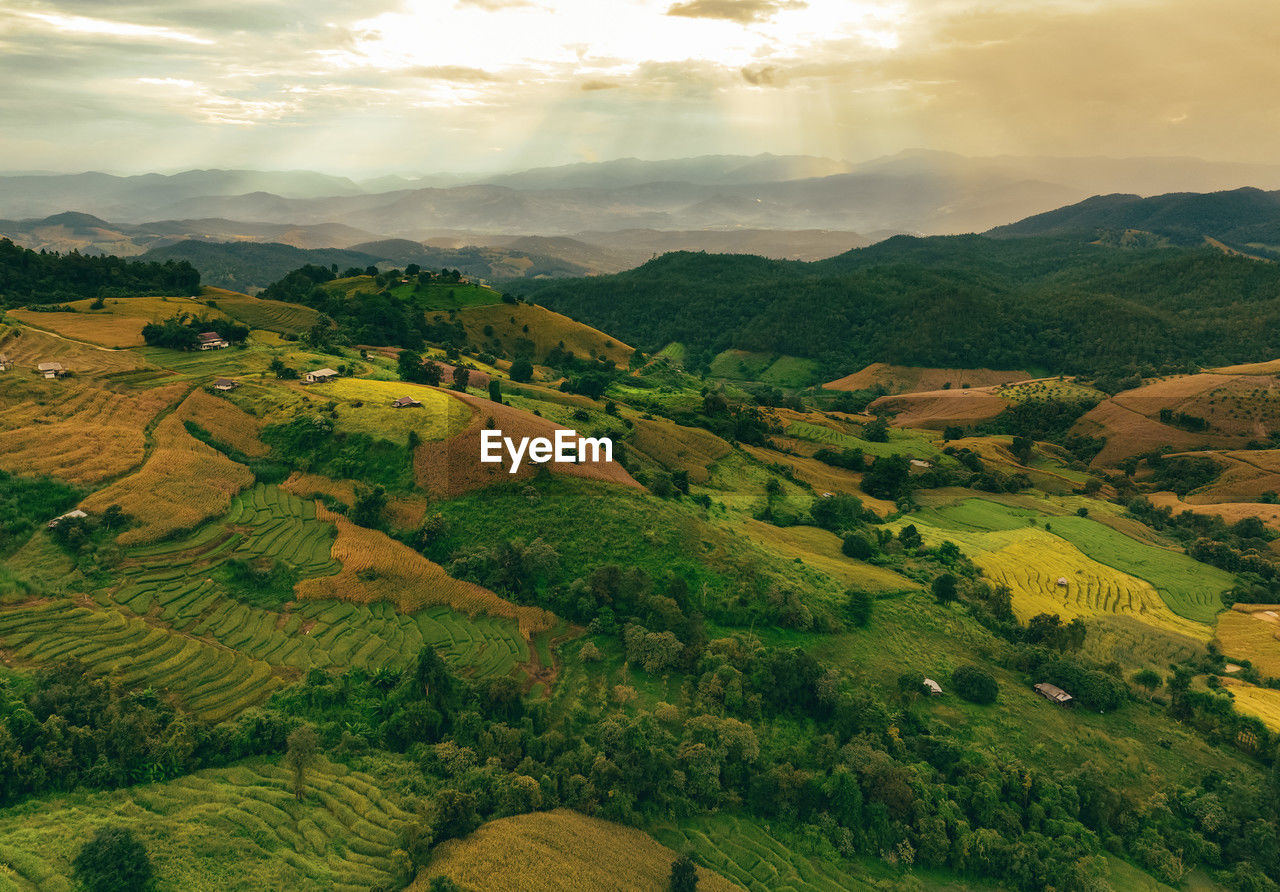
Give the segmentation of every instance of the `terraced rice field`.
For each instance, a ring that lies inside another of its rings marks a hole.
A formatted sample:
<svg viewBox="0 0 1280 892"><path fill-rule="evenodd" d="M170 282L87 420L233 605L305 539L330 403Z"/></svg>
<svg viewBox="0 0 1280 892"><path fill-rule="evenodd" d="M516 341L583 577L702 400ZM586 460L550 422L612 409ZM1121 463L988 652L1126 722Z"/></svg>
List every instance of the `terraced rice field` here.
<svg viewBox="0 0 1280 892"><path fill-rule="evenodd" d="M246 413L229 400L202 389L197 389L181 404L176 414L180 420L193 422L209 433L218 443L230 446L251 457L260 457L266 455L270 449L257 437L262 425L260 420Z"/></svg>
<svg viewBox="0 0 1280 892"><path fill-rule="evenodd" d="M700 859L718 873L751 892L773 892L778 889L796 892L846 892L877 889L879 885L843 869L835 859L810 857L772 836L759 824L729 816L686 822L678 827L660 829L653 835L674 850L688 849L696 852Z"/></svg>
<svg viewBox="0 0 1280 892"><path fill-rule="evenodd" d="M310 329L319 318L320 314L311 308L286 302L261 299L219 289L208 289L207 298L215 301L218 308L251 328L272 331L282 334L300 334Z"/></svg>
<svg viewBox="0 0 1280 892"><path fill-rule="evenodd" d="M1095 560L1072 543L1039 526L1018 525L1019 511L984 500L972 500L957 506L923 510L896 523L897 528L913 522L927 545L934 547L949 539L961 548L992 582L1009 586L1013 594L1013 610L1023 622L1041 612L1057 613L1064 619L1126 614L1165 630L1205 641L1212 631L1207 624L1176 613L1150 582ZM1053 528L1069 518L1052 517ZM1140 543L1130 540L1133 549L1141 548Z"/></svg>
<svg viewBox="0 0 1280 892"><path fill-rule="evenodd" d="M1244 714L1254 716L1262 721L1272 731L1280 732L1280 691L1256 686L1233 679L1224 679L1225 688L1233 695L1235 707Z"/></svg>
<svg viewBox="0 0 1280 892"><path fill-rule="evenodd" d="M37 810L18 808L0 817L0 892L38 890L71 890L71 862L83 841L104 825L132 829L152 853L158 888L218 892L229 889L366 891L372 888L400 888L410 877L403 849L405 828L414 816L372 777L323 759L307 772L303 802L295 801L290 770L267 760L251 760L228 768L205 770L173 781L147 784L109 793L73 794L56 797Z"/></svg>
<svg viewBox="0 0 1280 892"><path fill-rule="evenodd" d="M5 374L23 373L35 376L38 363L57 360L67 370L78 376L85 377L124 372L143 368L146 364L136 351L128 350L114 350L55 335L29 327L0 329L0 348L15 364L14 370ZM47 314L32 314L39 317Z"/></svg>
<svg viewBox="0 0 1280 892"><path fill-rule="evenodd" d="M152 542L179 531L194 528L206 520L224 513L235 494L253 483L253 476L249 469L196 439L187 432L177 412L163 419L155 429L154 446L140 470L90 495L81 505L84 510L97 513L118 504L136 523L117 538L121 546Z"/></svg>
<svg viewBox="0 0 1280 892"><path fill-rule="evenodd" d="M222 721L264 700L284 683L269 664L230 649L180 633L113 608L91 609L63 600L0 610L0 642L21 661L54 662L71 657L82 661L98 674L116 674L125 684L152 687L171 694L182 707L208 721Z"/></svg>
<svg viewBox="0 0 1280 892"><path fill-rule="evenodd" d="M65 379L58 381L34 380L29 386L0 388L0 432L4 448L0 450L0 466L11 472L28 475L49 474L74 483L95 485L139 466L145 457L145 428L161 412L181 398L186 385L170 385L129 393L119 393L98 387L84 379Z"/></svg>
<svg viewBox="0 0 1280 892"><path fill-rule="evenodd" d="M519 815L488 822L468 837L441 843L410 889L414 892L426 892L432 877L445 875L465 889L519 889L523 892L555 892L559 890L588 890L606 892L667 888L672 863L679 855L641 831L565 809ZM698 872L698 889L713 892L728 892L741 887L702 867Z"/></svg>
<svg viewBox="0 0 1280 892"><path fill-rule="evenodd" d="M111 348L125 348L143 345L142 329L150 320L143 318L100 313L62 312L41 312L26 310L12 310L8 313L13 318L42 329L46 329L73 339Z"/></svg>

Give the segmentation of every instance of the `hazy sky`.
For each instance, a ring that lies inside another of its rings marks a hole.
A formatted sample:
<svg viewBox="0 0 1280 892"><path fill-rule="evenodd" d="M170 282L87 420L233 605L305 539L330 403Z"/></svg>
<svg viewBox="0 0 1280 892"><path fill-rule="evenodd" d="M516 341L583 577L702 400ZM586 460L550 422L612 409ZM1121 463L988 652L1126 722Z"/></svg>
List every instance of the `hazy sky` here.
<svg viewBox="0 0 1280 892"><path fill-rule="evenodd" d="M663 158L712 153L803 153L858 160L915 146L971 154L1194 155L1217 160L1280 161L1280 108L1273 95L1280 76L1280 4L1273 0L526 0L313 0L307 3L242 0L0 0L0 168L135 172L200 167L307 168L347 174L495 170L628 156Z"/></svg>

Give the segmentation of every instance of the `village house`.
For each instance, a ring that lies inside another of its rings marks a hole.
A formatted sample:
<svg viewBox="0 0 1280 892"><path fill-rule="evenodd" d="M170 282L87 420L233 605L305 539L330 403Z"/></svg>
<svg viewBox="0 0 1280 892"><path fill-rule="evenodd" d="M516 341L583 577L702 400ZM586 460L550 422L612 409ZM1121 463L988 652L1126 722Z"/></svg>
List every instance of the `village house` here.
<svg viewBox="0 0 1280 892"><path fill-rule="evenodd" d="M929 696L940 696L943 692L943 691L939 683L927 677L923 681L923 685L928 691Z"/></svg>
<svg viewBox="0 0 1280 892"><path fill-rule="evenodd" d="M199 350L219 349L229 347L229 342L220 335L215 332L203 332L198 335L199 345Z"/></svg>
<svg viewBox="0 0 1280 892"><path fill-rule="evenodd" d="M1068 706L1072 705L1074 699L1071 695L1053 684L1041 682L1034 685L1034 689L1038 694L1051 702L1059 705Z"/></svg>
<svg viewBox="0 0 1280 892"><path fill-rule="evenodd" d="M4 354L0 352L0 372L6 371L9 365L9 361L8 357Z"/></svg>
<svg viewBox="0 0 1280 892"><path fill-rule="evenodd" d="M239 386L238 382L230 379L220 378L213 383L213 389L222 392L229 392Z"/></svg>
<svg viewBox="0 0 1280 892"><path fill-rule="evenodd" d="M392 402L391 406L394 408L420 407L423 405L420 402L413 398L408 396L403 396Z"/></svg>
<svg viewBox="0 0 1280 892"><path fill-rule="evenodd" d="M88 517L87 513L78 509L74 509L49 521L47 525L50 529L56 528L62 520Z"/></svg>
<svg viewBox="0 0 1280 892"><path fill-rule="evenodd" d="M65 374L66 370L58 362L48 361L37 364L37 370L47 379L54 379Z"/></svg>
<svg viewBox="0 0 1280 892"><path fill-rule="evenodd" d="M339 372L328 368L324 368L306 373L304 380L307 384L326 382L339 377Z"/></svg>

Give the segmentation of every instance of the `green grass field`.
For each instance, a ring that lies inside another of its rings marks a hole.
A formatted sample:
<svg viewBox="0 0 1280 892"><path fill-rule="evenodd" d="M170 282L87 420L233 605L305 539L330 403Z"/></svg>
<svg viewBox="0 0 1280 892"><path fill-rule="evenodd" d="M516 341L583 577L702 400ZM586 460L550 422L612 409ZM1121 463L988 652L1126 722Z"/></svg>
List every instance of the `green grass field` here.
<svg viewBox="0 0 1280 892"><path fill-rule="evenodd" d="M102 826L130 828L153 853L157 889L221 892L229 889L366 891L372 888L400 888L412 877L402 849L404 828L413 817L377 779L323 759L307 773L303 801L295 801L290 770L270 760L254 759L231 767L201 771L173 781L147 784L109 793L72 793L11 808L0 814L0 890L73 890L71 862L82 843Z"/></svg>

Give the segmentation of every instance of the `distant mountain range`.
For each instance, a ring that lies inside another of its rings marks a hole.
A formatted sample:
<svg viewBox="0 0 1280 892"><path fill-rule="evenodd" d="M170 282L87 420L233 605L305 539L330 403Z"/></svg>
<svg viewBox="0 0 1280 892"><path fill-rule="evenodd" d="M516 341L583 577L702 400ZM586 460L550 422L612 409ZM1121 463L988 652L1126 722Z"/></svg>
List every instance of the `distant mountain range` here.
<svg viewBox="0 0 1280 892"><path fill-rule="evenodd" d="M875 233L906 232L932 234L980 231L1107 192L1153 194L1174 191L1207 191L1249 186L1280 188L1280 165L1246 165L1177 158L1128 159L1025 157L970 158L945 152L912 151L861 163L808 156L711 156L663 161L620 160L537 169L491 177L385 177L361 182L316 173L215 170L123 177L101 174L0 176L0 215L17 221L75 211L134 226L150 220L219 220L306 227L339 224L374 234L418 241L449 234L574 236L584 231L653 230L815 229Z"/></svg>

